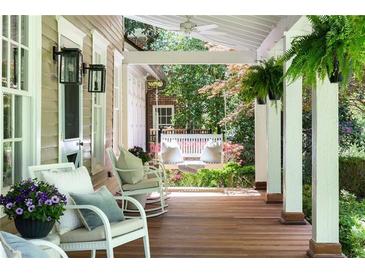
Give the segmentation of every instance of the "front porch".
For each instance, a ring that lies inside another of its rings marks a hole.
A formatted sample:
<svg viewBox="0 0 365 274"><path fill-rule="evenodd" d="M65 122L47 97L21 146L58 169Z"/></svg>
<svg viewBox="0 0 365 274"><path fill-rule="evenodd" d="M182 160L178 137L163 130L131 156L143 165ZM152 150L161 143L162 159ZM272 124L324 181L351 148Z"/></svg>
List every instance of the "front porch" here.
<svg viewBox="0 0 365 274"><path fill-rule="evenodd" d="M235 191L217 192L172 192L169 201L169 212L161 217L148 219L150 242L152 257L191 258L205 258L209 257L222 258L244 258L305 257L312 234L310 225L282 225L279 221L283 205L277 204L265 204L263 193L249 188ZM144 257L142 240L138 240L114 249L115 257L120 258ZM68 254L72 257L90 257L89 252L74 252ZM105 252L99 250L96 257L105 257Z"/></svg>

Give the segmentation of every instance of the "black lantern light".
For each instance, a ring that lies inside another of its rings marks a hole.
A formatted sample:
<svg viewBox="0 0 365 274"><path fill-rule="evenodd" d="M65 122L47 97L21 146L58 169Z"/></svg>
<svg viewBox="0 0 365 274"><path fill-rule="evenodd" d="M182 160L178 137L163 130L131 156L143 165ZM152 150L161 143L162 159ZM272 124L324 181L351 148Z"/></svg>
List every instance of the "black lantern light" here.
<svg viewBox="0 0 365 274"><path fill-rule="evenodd" d="M53 59L56 60L58 55L60 56L59 68L60 74L60 83L65 84L75 84L82 85L82 70L83 58L81 50L77 48L62 48L61 51L57 51L57 49L54 45L53 50Z"/></svg>
<svg viewBox="0 0 365 274"><path fill-rule="evenodd" d="M105 65L101 64L92 64L87 67L85 63L83 65L83 69L84 73L88 70L89 70L88 77L88 90L89 92L98 93L104 93L105 91L105 86L106 70Z"/></svg>

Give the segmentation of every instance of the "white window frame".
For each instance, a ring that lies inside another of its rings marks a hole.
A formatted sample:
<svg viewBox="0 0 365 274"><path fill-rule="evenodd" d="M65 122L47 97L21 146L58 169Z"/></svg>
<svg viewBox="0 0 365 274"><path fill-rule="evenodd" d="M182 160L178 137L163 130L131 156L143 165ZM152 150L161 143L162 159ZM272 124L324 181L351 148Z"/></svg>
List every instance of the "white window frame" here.
<svg viewBox="0 0 365 274"><path fill-rule="evenodd" d="M95 144L101 146L105 149L106 139L106 93L92 93L92 114L91 149L91 172L93 175L100 172L104 169L105 163L105 156L102 157L101 163L97 162L94 156L93 147L94 149L94 144L96 140L94 140L94 121L95 123L94 116L94 109L97 107L101 107L102 111L102 120L101 118L102 123L101 130L102 130L101 134L102 138L99 144ZM102 36L97 30L91 30L93 43L92 48L92 61L95 65L96 51L101 57L102 63L107 69L107 49L110 42ZM95 101L96 96L100 97L101 106L95 105ZM107 83L105 83L105 90L107 90Z"/></svg>
<svg viewBox="0 0 365 274"><path fill-rule="evenodd" d="M159 114L156 112L156 108L171 108L172 112L171 117L173 120L175 113L175 106L173 105L160 105L160 103L157 107L157 105L153 105L153 129L157 128L156 127L157 116ZM160 127L160 124L159 125Z"/></svg>
<svg viewBox="0 0 365 274"><path fill-rule="evenodd" d="M116 48L114 51L114 79L113 100L113 139L112 146L115 153L118 153L120 144L122 143L122 121L121 104L122 104L121 100L122 94L121 95L122 85L122 66L124 57L122 55ZM117 73L119 77L115 77Z"/></svg>
<svg viewBox="0 0 365 274"><path fill-rule="evenodd" d="M28 46L20 46L28 50L28 66L27 70L28 74L28 87L27 91L20 90L20 86L16 89L12 88L0 87L2 91L0 98L0 112L3 113L3 91L7 94L20 95L28 101L27 105L23 103L23 114L22 121L28 120L30 124L27 131L23 130L21 140L22 138L22 162L21 173L23 178L25 178L29 175L27 168L30 165L39 165L41 160L41 79L42 45L42 21L41 16L28 16ZM3 115L1 115L0 124L0 193L4 192L3 191L2 187L3 171ZM2 37L0 34L0 60L2 60ZM20 23L18 32L19 38L19 43L21 43L21 25ZM2 16L0 16L0 33L2 29ZM8 34L10 34L10 19L8 23L9 25ZM0 66L0 78L2 74L2 66ZM10 138L11 142L19 138ZM3 217L3 211L0 211L0 217ZM19 71L21 66L19 64ZM9 76L9 69L8 71L8 78ZM14 157L13 159L13 166L14 164Z"/></svg>

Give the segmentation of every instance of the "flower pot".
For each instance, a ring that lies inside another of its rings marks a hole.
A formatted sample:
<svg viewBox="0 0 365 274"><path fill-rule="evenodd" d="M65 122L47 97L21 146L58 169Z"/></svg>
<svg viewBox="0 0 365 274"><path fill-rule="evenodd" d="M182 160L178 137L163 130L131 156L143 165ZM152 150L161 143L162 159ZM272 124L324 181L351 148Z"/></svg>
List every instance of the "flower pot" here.
<svg viewBox="0 0 365 274"><path fill-rule="evenodd" d="M43 222L38 220L25 219L21 218L15 218L15 220L14 220L16 228L21 235L25 238L43 238L47 236L52 229L55 223L54 219L51 221L47 221Z"/></svg>
<svg viewBox="0 0 365 274"><path fill-rule="evenodd" d="M258 98L257 96L256 101L257 99L257 104L262 105L266 104L266 98Z"/></svg>
<svg viewBox="0 0 365 274"><path fill-rule="evenodd" d="M279 100L281 99L281 96L280 95L273 92L274 91L269 90L268 95L270 100L276 100L274 101Z"/></svg>
<svg viewBox="0 0 365 274"><path fill-rule="evenodd" d="M336 58L334 61L333 70L332 72L329 72L329 69L327 69L328 71L328 75L330 83L337 83L341 82L343 78L342 75L342 74L339 69L339 63Z"/></svg>

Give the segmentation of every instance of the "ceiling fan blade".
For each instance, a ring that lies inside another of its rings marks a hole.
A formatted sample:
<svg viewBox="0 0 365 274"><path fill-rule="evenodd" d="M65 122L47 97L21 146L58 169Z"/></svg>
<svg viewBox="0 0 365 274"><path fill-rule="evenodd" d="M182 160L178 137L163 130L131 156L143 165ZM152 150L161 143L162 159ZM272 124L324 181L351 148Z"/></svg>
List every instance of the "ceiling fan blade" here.
<svg viewBox="0 0 365 274"><path fill-rule="evenodd" d="M206 35L227 35L227 34L223 32L213 31L201 31L198 33Z"/></svg>
<svg viewBox="0 0 365 274"><path fill-rule="evenodd" d="M197 31L201 31L200 32L209 30L213 29L218 28L218 26L214 24L209 24L211 25L203 25L195 27L196 32Z"/></svg>

